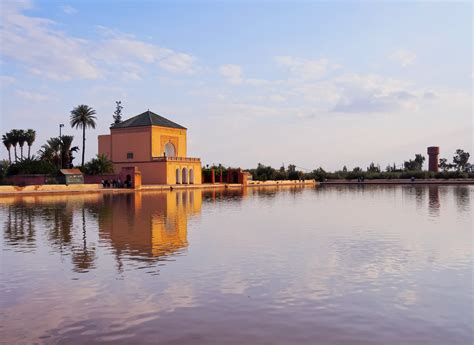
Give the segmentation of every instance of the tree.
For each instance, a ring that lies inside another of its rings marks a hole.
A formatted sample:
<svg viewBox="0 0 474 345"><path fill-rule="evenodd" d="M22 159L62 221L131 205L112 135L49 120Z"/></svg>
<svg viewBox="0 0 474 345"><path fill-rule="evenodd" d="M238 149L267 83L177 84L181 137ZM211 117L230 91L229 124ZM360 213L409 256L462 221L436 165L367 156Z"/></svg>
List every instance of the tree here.
<svg viewBox="0 0 474 345"><path fill-rule="evenodd" d="M62 168L70 168L73 166L72 162L74 158L72 154L80 149L76 146L72 147L72 144L74 136L68 135L63 135L60 139L60 146L61 158Z"/></svg>
<svg viewBox="0 0 474 345"><path fill-rule="evenodd" d="M11 149L12 143L10 133L5 133L7 134L2 135L2 141L8 152L9 160L10 165L11 163Z"/></svg>
<svg viewBox="0 0 474 345"><path fill-rule="evenodd" d="M34 142L36 138L36 131L32 129L28 129L26 132L26 142L28 146L28 159L32 158L31 157L30 155L31 147Z"/></svg>
<svg viewBox="0 0 474 345"><path fill-rule="evenodd" d="M467 171L466 167L467 167L470 156L470 154L461 149L457 149L453 158L453 163L455 168L459 171Z"/></svg>
<svg viewBox="0 0 474 345"><path fill-rule="evenodd" d="M95 129L96 124L95 119L96 121L96 111L90 107L86 105L79 105L71 111L70 119L70 123L72 128L82 128L83 134L82 157L82 161L81 165L84 166L85 154L85 131L87 127Z"/></svg>
<svg viewBox="0 0 474 345"><path fill-rule="evenodd" d="M380 173L381 171L380 167L378 164L377 166L372 162L367 169L367 172L372 173Z"/></svg>
<svg viewBox="0 0 474 345"><path fill-rule="evenodd" d="M111 160L109 160L107 156L103 154L99 155L98 155L93 159L84 165L84 172L89 175L98 175L102 174L113 173L114 169L113 164Z"/></svg>
<svg viewBox="0 0 474 345"><path fill-rule="evenodd" d="M114 122L112 125L113 126L118 124L122 122L122 115L121 117L123 106L121 106L121 101L116 101L116 109L113 116Z"/></svg>
<svg viewBox="0 0 474 345"><path fill-rule="evenodd" d="M12 129L9 133L12 146L14 147L14 149L15 163L18 159L17 152L17 147L19 140L19 130L15 129Z"/></svg>
<svg viewBox="0 0 474 345"><path fill-rule="evenodd" d="M416 154L414 160L405 161L404 164L404 166L405 170L410 171L421 171L423 167L423 164L425 160L425 158L424 156L420 154Z"/></svg>
<svg viewBox="0 0 474 345"><path fill-rule="evenodd" d="M19 130L18 131L18 143L20 147L21 154L20 156L22 160L23 158L23 147L25 143L27 138L26 133L27 132L21 129Z"/></svg>
<svg viewBox="0 0 474 345"><path fill-rule="evenodd" d="M41 159L49 162L55 166L59 168L71 168L73 158L72 154L80 149L76 146L72 147L73 136L64 135L60 137L55 137L48 139L47 143L43 145L39 152Z"/></svg>

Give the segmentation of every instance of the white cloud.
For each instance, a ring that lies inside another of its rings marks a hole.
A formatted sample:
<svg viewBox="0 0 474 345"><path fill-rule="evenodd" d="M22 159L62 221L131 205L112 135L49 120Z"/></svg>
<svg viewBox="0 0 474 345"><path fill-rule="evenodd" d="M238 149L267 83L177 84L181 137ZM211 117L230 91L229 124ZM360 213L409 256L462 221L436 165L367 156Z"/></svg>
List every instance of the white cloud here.
<svg viewBox="0 0 474 345"><path fill-rule="evenodd" d="M415 62L417 57L415 53L407 50L401 49L399 49L395 51L390 55L390 59L399 63L401 66L405 67L411 65Z"/></svg>
<svg viewBox="0 0 474 345"><path fill-rule="evenodd" d="M130 35L106 28L99 27L100 36L98 40L92 41L70 36L57 29L55 22L47 19L23 15L22 10L28 8L28 4L14 4L8 3L4 6L0 28L0 34L2 38L2 55L21 63L30 73L55 80L90 79L104 78L113 73L121 73L123 78L129 77L133 79L140 78L146 65L155 65L168 72L189 74L194 72L196 58L187 54L142 41Z"/></svg>
<svg viewBox="0 0 474 345"><path fill-rule="evenodd" d="M58 30L54 29L54 22L47 19L24 16L20 11L28 5L22 6L12 5L8 2L3 7L2 18L0 29L0 34L2 38L2 55L21 62L30 72L52 79L61 80L66 80L74 78L93 79L100 77L100 71L88 58L84 40L70 37Z"/></svg>
<svg viewBox="0 0 474 345"><path fill-rule="evenodd" d="M376 75L345 74L335 79L334 83L339 93L339 99L332 110L336 112L350 112L361 113L384 112L389 112L405 108L413 108L418 95L412 90L410 83L397 80Z"/></svg>
<svg viewBox="0 0 474 345"><path fill-rule="evenodd" d="M18 95L23 98L30 101L37 101L35 102L45 101L50 99L50 96L48 95L35 92L28 91L22 90L18 90L16 91L17 95Z"/></svg>
<svg viewBox="0 0 474 345"><path fill-rule="evenodd" d="M331 62L327 59L323 58L316 60L312 60L306 59L290 56L276 56L275 59L276 63L280 66L287 68L291 74L292 74L296 77L304 79L317 79L321 78L331 71L338 68L339 66Z"/></svg>
<svg viewBox="0 0 474 345"><path fill-rule="evenodd" d="M78 12L77 9L69 5L66 5L62 6L62 8L63 12L69 15L76 14Z"/></svg>
<svg viewBox="0 0 474 345"><path fill-rule="evenodd" d="M237 65L227 64L228 65L223 65L219 67L219 72L229 83L234 84L241 84L243 81L242 69L241 67Z"/></svg>
<svg viewBox="0 0 474 345"><path fill-rule="evenodd" d="M11 76L4 75L0 75L0 84L2 87L8 85L12 84L16 82L16 78L15 78Z"/></svg>

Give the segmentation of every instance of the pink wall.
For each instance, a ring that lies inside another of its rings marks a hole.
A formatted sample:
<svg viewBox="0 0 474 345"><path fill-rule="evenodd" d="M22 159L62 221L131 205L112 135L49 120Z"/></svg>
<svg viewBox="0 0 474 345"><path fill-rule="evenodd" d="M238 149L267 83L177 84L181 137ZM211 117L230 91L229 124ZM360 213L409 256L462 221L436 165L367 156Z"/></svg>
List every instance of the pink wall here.
<svg viewBox="0 0 474 345"><path fill-rule="evenodd" d="M48 175L16 175L7 178L6 181L9 184L21 186L30 185L40 185L45 184L46 180L47 177L48 179Z"/></svg>

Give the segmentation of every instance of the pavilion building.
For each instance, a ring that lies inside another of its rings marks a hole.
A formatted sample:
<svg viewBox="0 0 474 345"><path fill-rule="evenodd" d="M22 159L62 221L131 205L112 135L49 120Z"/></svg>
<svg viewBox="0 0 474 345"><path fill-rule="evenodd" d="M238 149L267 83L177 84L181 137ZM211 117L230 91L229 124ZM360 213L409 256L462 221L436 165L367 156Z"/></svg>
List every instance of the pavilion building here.
<svg viewBox="0 0 474 345"><path fill-rule="evenodd" d="M109 135L99 135L98 140L99 154L105 154L113 163L116 174L124 167L136 167L140 170L143 184L201 184L201 162L199 158L187 157L187 129L180 125L150 111L147 111L110 127Z"/></svg>

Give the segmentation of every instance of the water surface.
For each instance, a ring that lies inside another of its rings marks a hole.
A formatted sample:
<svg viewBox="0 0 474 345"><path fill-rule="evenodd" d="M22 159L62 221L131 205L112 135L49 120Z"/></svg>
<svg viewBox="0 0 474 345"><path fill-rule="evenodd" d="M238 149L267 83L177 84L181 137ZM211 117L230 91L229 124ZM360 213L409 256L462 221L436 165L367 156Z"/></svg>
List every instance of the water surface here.
<svg viewBox="0 0 474 345"><path fill-rule="evenodd" d="M473 340L473 254L472 225L474 188L470 186L335 186L315 188L274 188L201 192L197 190L181 191L0 198L0 221L3 231L0 241L2 251L0 297L2 339L9 344L93 344L98 343L133 344L471 344Z"/></svg>

